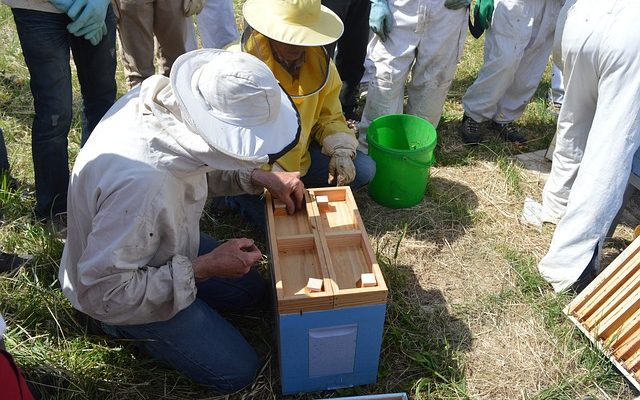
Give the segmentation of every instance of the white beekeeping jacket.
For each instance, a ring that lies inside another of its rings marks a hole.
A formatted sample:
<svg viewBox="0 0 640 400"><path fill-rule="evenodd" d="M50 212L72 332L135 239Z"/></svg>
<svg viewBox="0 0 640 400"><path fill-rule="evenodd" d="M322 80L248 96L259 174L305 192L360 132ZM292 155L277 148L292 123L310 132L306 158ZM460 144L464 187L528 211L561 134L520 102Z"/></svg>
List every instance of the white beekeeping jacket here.
<svg viewBox="0 0 640 400"><path fill-rule="evenodd" d="M194 301L196 292L191 261L196 257L199 243L199 222L208 192L218 194L261 193L263 189L252 185L250 181L250 171L260 166L256 161L241 161L214 150L199 136L184 126L168 77L154 76L121 98L103 118L79 154L72 172L68 196L68 235L62 258L59 279L64 293L77 309L103 322L119 325L148 323L169 319Z"/></svg>

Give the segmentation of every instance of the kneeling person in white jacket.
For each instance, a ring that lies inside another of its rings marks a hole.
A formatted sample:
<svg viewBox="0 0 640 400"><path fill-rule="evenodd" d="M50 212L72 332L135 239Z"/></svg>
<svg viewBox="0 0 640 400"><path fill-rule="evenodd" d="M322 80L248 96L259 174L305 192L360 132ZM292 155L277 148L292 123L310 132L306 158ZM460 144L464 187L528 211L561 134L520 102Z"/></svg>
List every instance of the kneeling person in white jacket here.
<svg viewBox="0 0 640 400"><path fill-rule="evenodd" d="M304 187L297 172L266 173L260 167L277 159L297 143L300 129L297 110L266 65L251 55L211 49L188 52L175 61L169 78L160 75L152 76L119 100L105 116L77 157L68 192L68 233L59 275L62 288L74 307L101 322L103 330L112 336L137 340L151 356L168 364L197 382L220 392L233 392L249 384L260 367L256 353L237 330L218 314L218 310L237 310L258 306L264 297L265 281L252 266L263 256L250 238L239 238L220 243L200 233L199 222L208 194L220 196L244 193L262 193L265 187L276 197L285 202L290 213L302 206Z"/></svg>

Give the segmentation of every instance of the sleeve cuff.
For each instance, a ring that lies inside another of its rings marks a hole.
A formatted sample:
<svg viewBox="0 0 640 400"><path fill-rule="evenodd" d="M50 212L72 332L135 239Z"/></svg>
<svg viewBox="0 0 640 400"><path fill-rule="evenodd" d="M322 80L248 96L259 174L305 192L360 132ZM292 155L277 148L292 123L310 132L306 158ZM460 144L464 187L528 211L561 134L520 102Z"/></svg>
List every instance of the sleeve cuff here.
<svg viewBox="0 0 640 400"><path fill-rule="evenodd" d="M335 151L339 149L343 149L348 150L352 152L351 157L354 158L358 144L358 140L356 139L355 135L342 132L338 132L325 137L322 146L322 153L328 156L332 156Z"/></svg>

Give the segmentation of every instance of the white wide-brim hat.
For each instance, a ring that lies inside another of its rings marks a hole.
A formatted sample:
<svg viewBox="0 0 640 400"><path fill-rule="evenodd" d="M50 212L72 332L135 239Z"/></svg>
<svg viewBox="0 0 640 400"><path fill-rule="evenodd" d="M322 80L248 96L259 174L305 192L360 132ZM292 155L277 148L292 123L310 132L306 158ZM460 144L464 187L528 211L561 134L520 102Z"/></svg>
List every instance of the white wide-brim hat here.
<svg viewBox="0 0 640 400"><path fill-rule="evenodd" d="M171 85L182 114L183 122L193 131L201 136L210 147L233 158L260 163L272 163L297 144L300 133L300 122L299 115L291 99L281 87L268 67L257 58L247 53L233 52L217 49L201 49L186 53L177 58L172 67L170 75Z"/></svg>
<svg viewBox="0 0 640 400"><path fill-rule="evenodd" d="M243 6L243 17L251 27L266 36L277 41L293 45L306 46L323 46L334 42L342 35L344 28L343 24L339 17L327 7L322 5L320 0L247 0Z"/></svg>

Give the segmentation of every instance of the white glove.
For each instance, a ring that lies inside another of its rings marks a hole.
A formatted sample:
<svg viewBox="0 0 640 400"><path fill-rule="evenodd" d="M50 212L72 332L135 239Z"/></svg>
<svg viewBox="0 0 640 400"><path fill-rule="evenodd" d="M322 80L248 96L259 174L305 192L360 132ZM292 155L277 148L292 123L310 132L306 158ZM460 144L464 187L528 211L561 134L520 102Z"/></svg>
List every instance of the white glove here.
<svg viewBox="0 0 640 400"><path fill-rule="evenodd" d="M356 174L355 167L352 160L356 157L356 149L358 142L353 133L337 132L324 138L322 145L322 153L331 157L328 169L328 183L333 183L340 186L350 184L355 178Z"/></svg>
<svg viewBox="0 0 640 400"><path fill-rule="evenodd" d="M339 186L347 185L355 180L356 172L352 159L353 151L346 149L338 149L333 152L328 167L328 184L336 183Z"/></svg>
<svg viewBox="0 0 640 400"><path fill-rule="evenodd" d="M202 10L204 6L205 2L205 0L183 0L183 13L185 17L189 17L200 13Z"/></svg>

